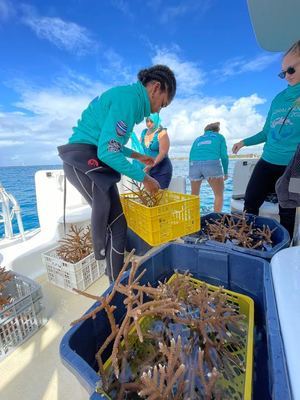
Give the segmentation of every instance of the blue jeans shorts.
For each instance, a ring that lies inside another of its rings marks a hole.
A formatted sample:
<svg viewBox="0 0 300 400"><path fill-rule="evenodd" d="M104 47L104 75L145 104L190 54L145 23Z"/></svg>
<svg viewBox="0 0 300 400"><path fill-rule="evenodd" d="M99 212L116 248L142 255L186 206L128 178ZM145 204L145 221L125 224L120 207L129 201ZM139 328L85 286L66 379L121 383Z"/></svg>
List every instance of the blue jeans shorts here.
<svg viewBox="0 0 300 400"><path fill-rule="evenodd" d="M210 160L206 161L190 161L189 166L189 177L191 181L199 181L204 179L215 178L219 178L224 176L223 171L220 160Z"/></svg>

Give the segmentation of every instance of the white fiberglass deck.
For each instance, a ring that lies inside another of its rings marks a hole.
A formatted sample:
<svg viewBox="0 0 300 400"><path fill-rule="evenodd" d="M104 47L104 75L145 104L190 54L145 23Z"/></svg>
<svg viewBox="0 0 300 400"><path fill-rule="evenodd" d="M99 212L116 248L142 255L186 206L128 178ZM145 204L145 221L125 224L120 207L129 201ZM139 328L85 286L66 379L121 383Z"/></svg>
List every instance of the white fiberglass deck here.
<svg viewBox="0 0 300 400"><path fill-rule="evenodd" d="M70 327L70 323L79 317L92 305L94 301L59 288L47 282L46 274L37 281L42 285L44 297L45 313L49 320L47 324L3 360L0 364L0 400L86 400L89 396L87 392L61 362L59 355L59 345L62 337ZM102 294L108 285L108 278L104 276L86 290L95 295Z"/></svg>
<svg viewBox="0 0 300 400"><path fill-rule="evenodd" d="M300 353L299 349L300 327L300 246L285 249L276 254L272 259L271 263L273 280L279 317L286 356L291 386L294 400L300 400L300 387L299 383L300 369Z"/></svg>

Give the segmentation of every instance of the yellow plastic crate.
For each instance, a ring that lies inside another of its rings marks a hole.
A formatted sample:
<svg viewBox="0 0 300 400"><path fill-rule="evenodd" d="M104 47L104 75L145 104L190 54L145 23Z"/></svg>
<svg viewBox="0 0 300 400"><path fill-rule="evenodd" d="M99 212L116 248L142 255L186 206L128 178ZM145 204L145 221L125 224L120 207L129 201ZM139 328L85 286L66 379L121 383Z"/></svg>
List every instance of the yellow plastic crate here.
<svg viewBox="0 0 300 400"><path fill-rule="evenodd" d="M231 398L245 400L252 400L252 386L253 364L254 340L254 301L248 296L237 293L229 290L223 289L223 291L227 296L229 301L239 308L239 313L246 316L247 330L247 339L243 351L238 352L234 352L240 359L244 361L246 368L245 374L242 374L230 380L222 380L222 385L229 388L233 394ZM219 289L219 287L205 283L206 282L190 277L189 279L198 287L205 284L211 291L215 291ZM173 274L168 281L169 284L173 282L179 274Z"/></svg>
<svg viewBox="0 0 300 400"><path fill-rule="evenodd" d="M185 235L199 231L200 227L200 212L199 197L194 195L185 194L164 190L160 205L153 207L148 207L140 203L137 195L130 193L121 194L121 201L128 226L132 230L145 241L152 246L156 246L178 238Z"/></svg>
<svg viewBox="0 0 300 400"><path fill-rule="evenodd" d="M228 388L232 394L232 398L243 400L252 400L252 387L254 339L254 301L249 297L229 290L223 289L223 292L228 296L228 301L238 307L239 313L246 316L247 332L247 338L244 348L239 352L233 351L234 355L238 355L239 359L243 361L246 367L245 374L237 375L233 379L229 380L222 379L222 386ZM146 332L150 327L155 318L151 316L142 318L139 323L143 332ZM213 292L214 291L219 290L219 287L205 283L206 282L190 277L189 279L198 287L205 285ZM132 327L129 333L129 341L131 348L139 340L136 332L136 328ZM104 370L108 371L111 366L111 357L109 357L104 364ZM172 283L180 274L175 273L169 278L168 283ZM108 399L112 400L107 394L100 390L99 393L103 394ZM124 341L122 341L120 345L124 345Z"/></svg>

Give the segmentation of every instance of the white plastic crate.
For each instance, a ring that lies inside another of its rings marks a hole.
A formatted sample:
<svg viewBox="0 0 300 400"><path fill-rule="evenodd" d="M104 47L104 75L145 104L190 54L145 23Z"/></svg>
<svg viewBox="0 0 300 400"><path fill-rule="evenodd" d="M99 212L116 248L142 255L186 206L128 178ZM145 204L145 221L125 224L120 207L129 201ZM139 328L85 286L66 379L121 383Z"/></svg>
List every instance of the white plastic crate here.
<svg viewBox="0 0 300 400"><path fill-rule="evenodd" d="M60 287L70 291L74 288L81 290L85 290L88 287L105 273L105 261L98 262L95 260L94 253L92 253L80 261L74 264L64 261L58 256L56 250L60 247L58 246L42 254L43 262L47 271L49 283L50 282Z"/></svg>
<svg viewBox="0 0 300 400"><path fill-rule="evenodd" d="M46 321L44 314L44 308L42 302L42 291L40 285L28 278L19 274L13 272L13 279L7 283L3 291L3 295L7 297L10 296L11 302L5 306L0 312L0 361L18 346L34 334L39 328L43 326Z"/></svg>

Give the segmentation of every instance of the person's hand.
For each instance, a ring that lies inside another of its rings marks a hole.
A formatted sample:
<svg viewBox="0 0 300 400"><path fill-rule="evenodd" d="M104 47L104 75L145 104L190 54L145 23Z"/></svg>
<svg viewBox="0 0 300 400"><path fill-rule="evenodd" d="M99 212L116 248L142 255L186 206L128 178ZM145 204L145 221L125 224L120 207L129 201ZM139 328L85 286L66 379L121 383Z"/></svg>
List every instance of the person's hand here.
<svg viewBox="0 0 300 400"><path fill-rule="evenodd" d="M228 174L224 175L223 179L224 179L225 182L228 178L228 175L226 175Z"/></svg>
<svg viewBox="0 0 300 400"><path fill-rule="evenodd" d="M156 160L152 157L144 155L139 155L138 160L148 166L153 166L154 164L154 160Z"/></svg>
<svg viewBox="0 0 300 400"><path fill-rule="evenodd" d="M152 167L149 165L148 165L142 170L147 174L149 174L149 170L150 171Z"/></svg>
<svg viewBox="0 0 300 400"><path fill-rule="evenodd" d="M152 194L156 193L160 188L160 186L158 182L153 178L146 174L143 181L144 186L146 190L147 191Z"/></svg>
<svg viewBox="0 0 300 400"><path fill-rule="evenodd" d="M233 154L237 154L239 150L243 147L244 147L244 142L242 141L239 142L234 144L232 148L232 150Z"/></svg>

